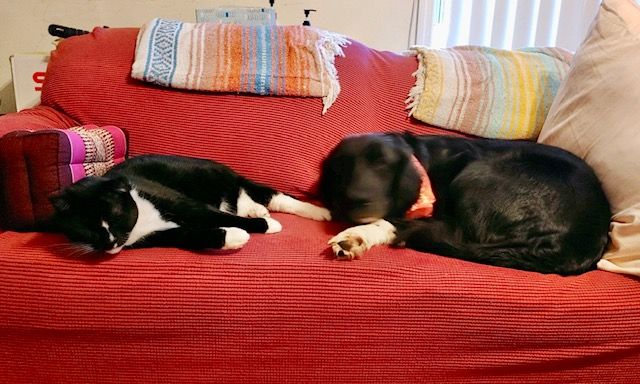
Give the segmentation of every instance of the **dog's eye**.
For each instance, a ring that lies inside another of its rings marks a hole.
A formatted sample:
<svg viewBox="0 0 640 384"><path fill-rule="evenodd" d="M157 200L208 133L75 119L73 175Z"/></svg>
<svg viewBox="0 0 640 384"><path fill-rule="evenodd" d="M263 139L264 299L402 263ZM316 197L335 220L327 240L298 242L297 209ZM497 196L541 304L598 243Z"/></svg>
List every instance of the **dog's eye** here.
<svg viewBox="0 0 640 384"><path fill-rule="evenodd" d="M353 167L354 159L348 156L343 156L339 157L335 157L328 165L329 169L335 174L338 175L343 174Z"/></svg>
<svg viewBox="0 0 640 384"><path fill-rule="evenodd" d="M377 157L379 158L371 159L369 162L370 166L374 167L379 168L386 166L387 164L386 160L382 157Z"/></svg>
<svg viewBox="0 0 640 384"><path fill-rule="evenodd" d="M376 146L377 147L369 148L369 149L366 154L366 159L368 163L372 165L382 163L384 160L384 155L382 151Z"/></svg>
<svg viewBox="0 0 640 384"><path fill-rule="evenodd" d="M373 167L379 168L384 167L388 165L388 160L384 155L384 154L377 152L379 153L372 153L367 156L367 161L370 166Z"/></svg>

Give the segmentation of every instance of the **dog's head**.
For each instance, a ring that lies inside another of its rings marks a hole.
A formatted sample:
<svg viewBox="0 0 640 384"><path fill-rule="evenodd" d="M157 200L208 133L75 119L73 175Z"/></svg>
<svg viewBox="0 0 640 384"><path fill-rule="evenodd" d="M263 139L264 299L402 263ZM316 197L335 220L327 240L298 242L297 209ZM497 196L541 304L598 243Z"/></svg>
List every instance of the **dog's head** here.
<svg viewBox="0 0 640 384"><path fill-rule="evenodd" d="M338 144L324 161L320 183L320 192L325 206L331 210L334 217L357 223L368 223L382 218L401 217L416 199L420 186L420 177L416 169L412 166L411 159L413 151L402 135L388 134L368 134L347 137Z"/></svg>

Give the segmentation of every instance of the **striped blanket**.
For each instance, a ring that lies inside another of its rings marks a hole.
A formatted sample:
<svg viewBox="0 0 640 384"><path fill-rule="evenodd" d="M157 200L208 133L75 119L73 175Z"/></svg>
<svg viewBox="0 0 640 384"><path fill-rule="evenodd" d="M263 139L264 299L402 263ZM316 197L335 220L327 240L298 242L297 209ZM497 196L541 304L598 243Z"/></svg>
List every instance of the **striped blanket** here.
<svg viewBox="0 0 640 384"><path fill-rule="evenodd" d="M246 26L230 24L190 23L156 18L143 26L139 32L132 72L133 78L169 87L194 90L228 92L245 92L263 95L277 95L323 97L323 114L336 99L341 90L334 61L336 55L343 55L342 47L348 43L347 39L338 34L302 26Z"/></svg>
<svg viewBox="0 0 640 384"><path fill-rule="evenodd" d="M568 51L558 48L528 48L520 50L504 50L473 46L461 46L444 49L432 49L424 47L412 47L412 53L417 55L419 66L415 74L417 82L410 92L407 102L412 117L429 124L482 137L510 139L534 139L538 136L554 97L562 80L568 72L572 54Z"/></svg>

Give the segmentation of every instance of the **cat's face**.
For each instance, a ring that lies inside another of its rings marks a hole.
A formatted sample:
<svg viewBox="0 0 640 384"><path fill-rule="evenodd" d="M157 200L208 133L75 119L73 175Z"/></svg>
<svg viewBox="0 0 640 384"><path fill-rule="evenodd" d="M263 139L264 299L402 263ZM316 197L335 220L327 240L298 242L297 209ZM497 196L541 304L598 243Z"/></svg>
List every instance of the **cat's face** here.
<svg viewBox="0 0 640 384"><path fill-rule="evenodd" d="M74 184L69 186L50 198L55 210L53 221L54 227L64 233L71 241L89 246L94 250L100 252L117 253L126 242L131 231L136 222L138 213L135 203L130 193L131 187L125 178L111 179L91 176L85 178Z"/></svg>

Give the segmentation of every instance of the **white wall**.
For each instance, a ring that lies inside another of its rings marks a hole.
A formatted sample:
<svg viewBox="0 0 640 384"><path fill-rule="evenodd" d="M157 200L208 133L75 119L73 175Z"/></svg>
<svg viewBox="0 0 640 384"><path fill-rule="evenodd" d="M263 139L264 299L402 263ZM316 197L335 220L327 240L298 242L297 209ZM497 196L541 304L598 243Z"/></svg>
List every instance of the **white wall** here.
<svg viewBox="0 0 640 384"><path fill-rule="evenodd" d="M53 37L47 33L48 24L58 24L81 29L89 30L95 26L128 27L137 27L154 17L163 17L195 22L195 9L229 5L269 7L268 0L241 0L237 1L203 0L0 0L0 114L16 110L8 56L14 53L31 52L50 52L53 48ZM311 15L312 26L342 33L380 50L403 51L407 45L413 0L276 0L275 4L279 24L301 24L304 18L303 8L311 8L319 10Z"/></svg>

